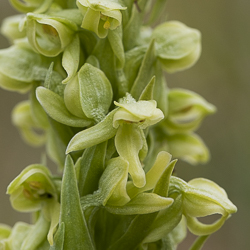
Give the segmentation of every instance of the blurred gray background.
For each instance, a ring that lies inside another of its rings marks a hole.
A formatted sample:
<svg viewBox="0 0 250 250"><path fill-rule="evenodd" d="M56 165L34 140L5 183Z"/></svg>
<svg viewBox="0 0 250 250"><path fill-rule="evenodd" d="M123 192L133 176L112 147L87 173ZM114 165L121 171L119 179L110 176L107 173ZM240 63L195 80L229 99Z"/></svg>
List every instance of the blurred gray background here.
<svg viewBox="0 0 250 250"><path fill-rule="evenodd" d="M201 58L195 66L189 70L171 75L167 75L168 87L180 87L192 90L202 95L210 102L217 106L218 112L214 115L206 118L198 132L211 150L211 159L208 164L201 166L191 166L179 161L176 168L178 175L187 181L197 177L204 177L213 180L226 190L229 197L238 208L238 212L231 217L219 231L211 236L203 249L208 250L248 250L250 245L250 217L248 213L250 209L250 156L249 152L250 146L250 114L249 110L250 102L250 14L250 0L239 0L235 1L221 0L198 1L192 0L169 0L166 14L169 20L178 20L191 27L199 29L202 33L202 41L203 49ZM5 193L7 185L18 175L23 168L30 164L39 162L42 149L33 149L23 143L16 129L11 123L11 111L16 103L27 98L27 96L0 90L0 186L0 223L6 223L12 226L17 220L29 221L29 216L18 213L11 208L8 197ZM16 13L6 0L0 0L0 21L5 17ZM194 238L191 234L179 247L178 250L187 250ZM8 41L0 35L0 48L8 47Z"/></svg>

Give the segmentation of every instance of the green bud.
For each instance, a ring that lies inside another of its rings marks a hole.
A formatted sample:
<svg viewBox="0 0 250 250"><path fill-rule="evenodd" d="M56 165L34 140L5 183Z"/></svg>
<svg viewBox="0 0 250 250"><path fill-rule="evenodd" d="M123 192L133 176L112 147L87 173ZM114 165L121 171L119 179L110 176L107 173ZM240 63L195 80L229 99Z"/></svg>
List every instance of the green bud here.
<svg viewBox="0 0 250 250"><path fill-rule="evenodd" d="M120 26L122 21L122 14L120 10L125 10L126 8L119 4L119 2L115 0L114 1L108 0L97 1L95 0L77 0L77 5L84 17L82 23L81 27L88 30L92 31L97 34L101 38L105 38L108 33L108 29L113 30Z"/></svg>
<svg viewBox="0 0 250 250"><path fill-rule="evenodd" d="M183 133L193 131L197 129L204 118L206 116L215 112L216 108L199 95L191 91L186 90L182 89L173 89L168 92L169 109L168 116L164 121L164 125L166 128L168 133L172 134L177 133Z"/></svg>
<svg viewBox="0 0 250 250"><path fill-rule="evenodd" d="M31 212L40 210L44 204L52 199L58 200L57 191L55 186L52 180L51 175L48 169L41 165L30 165L23 170L9 185L7 189L7 194L9 194L11 203L14 209L25 212Z"/></svg>
<svg viewBox="0 0 250 250"><path fill-rule="evenodd" d="M54 57L61 53L70 43L73 38L74 34L77 30L77 25L73 22L65 18L49 16L50 15L27 13L27 35L29 42L36 51L41 54L48 57Z"/></svg>
<svg viewBox="0 0 250 250"><path fill-rule="evenodd" d="M201 36L199 31L195 29L190 28L183 24L177 21L172 21L163 23L156 27L154 31L152 36L155 40L155 45L156 53L158 57L161 62L163 67L167 72L172 73L191 67L198 59L200 55L201 49L201 43L200 45Z"/></svg>
<svg viewBox="0 0 250 250"><path fill-rule="evenodd" d="M157 104L156 101L152 100L146 101L140 101L136 102L129 93L126 96L120 103L114 102L116 106L120 107L116 113L115 113L113 121L113 126L118 129L119 125L119 124L126 123L133 123L138 124L140 128L144 129L148 127L155 124L164 118L163 112L160 109L156 108Z"/></svg>

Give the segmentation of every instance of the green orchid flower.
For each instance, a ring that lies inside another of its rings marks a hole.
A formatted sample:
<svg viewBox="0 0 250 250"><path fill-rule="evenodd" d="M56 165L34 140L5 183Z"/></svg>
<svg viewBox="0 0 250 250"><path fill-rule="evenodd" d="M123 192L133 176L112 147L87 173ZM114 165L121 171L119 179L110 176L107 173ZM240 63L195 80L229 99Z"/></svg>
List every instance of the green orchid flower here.
<svg viewBox="0 0 250 250"><path fill-rule="evenodd" d="M216 108L199 95L191 91L186 90L182 89L171 89L168 93L168 100L169 104L168 109L168 115L164 122L164 126L169 134L182 133L193 131L197 129L204 118L208 115L213 114L216 110Z"/></svg>
<svg viewBox="0 0 250 250"><path fill-rule="evenodd" d="M43 145L46 139L46 127L44 127L44 125L37 121L32 113L32 109L30 101L24 101L16 105L12 112L12 121L14 125L18 128L21 135L24 140L28 143L32 145L37 146ZM37 132L37 130L39 130L42 132Z"/></svg>
<svg viewBox="0 0 250 250"><path fill-rule="evenodd" d="M71 21L66 18L41 14L28 13L26 18L27 28L27 35L29 42L36 51L41 54L48 57L54 57L61 53L70 43L73 38L75 33L78 29L77 25L72 21Z"/></svg>
<svg viewBox="0 0 250 250"><path fill-rule="evenodd" d="M144 129L157 123L164 118L164 114L163 113L160 109L156 108L157 104L155 100L144 101L140 101L136 102L130 94L126 94L126 97L122 99L119 103L115 101L116 102L114 102L116 106L120 107L116 113L115 113L113 121L113 126L114 128L118 128L120 124L125 123L133 123L138 124L138 126L142 129Z"/></svg>
<svg viewBox="0 0 250 250"><path fill-rule="evenodd" d="M145 173L142 167L141 160L146 157L147 151L147 145L144 133L142 130L158 122L164 118L163 112L159 109L156 108L157 104L155 100L144 101L140 101L136 102L129 93L126 97L120 100L120 103L114 102L116 106L120 107L115 114L113 120L113 127L118 128L115 139L115 143L116 149L119 155L123 158L129 162L129 172L133 180L134 185L140 188L146 185L146 181Z"/></svg>
<svg viewBox="0 0 250 250"><path fill-rule="evenodd" d="M157 56L161 63L163 67L167 72L172 73L189 68L197 61L200 56L201 50L201 36L199 31L195 29L190 28L180 22L176 21L170 21L161 24L157 26L153 32L152 38L155 40L155 47Z"/></svg>
<svg viewBox="0 0 250 250"><path fill-rule="evenodd" d="M226 219L230 217L230 215L236 212L237 210L236 206L229 200L225 190L215 183L207 179L201 178L197 178L192 180L187 183L179 178L173 176L171 177L169 194L170 198L174 193L181 193L183 197L183 213L187 220L187 225L189 229L193 234L200 235L206 235L211 234L219 229L224 223ZM220 214L222 217L212 224L205 224L198 221L197 217L204 217L213 214Z"/></svg>
<svg viewBox="0 0 250 250"><path fill-rule="evenodd" d="M47 168L41 165L30 165L23 170L9 185L7 189L7 194L9 194L11 203L14 209L25 212L31 212L38 211L49 201L53 199L58 201L58 195L56 187L52 179L51 174Z"/></svg>
<svg viewBox="0 0 250 250"><path fill-rule="evenodd" d="M122 21L122 15L121 10L127 9L121 5L118 1L114 0L101 0L103 1L95 0L77 0L77 5L84 17L82 23L81 27L88 30L92 31L101 38L105 38L108 33L108 29L113 30L120 26Z"/></svg>

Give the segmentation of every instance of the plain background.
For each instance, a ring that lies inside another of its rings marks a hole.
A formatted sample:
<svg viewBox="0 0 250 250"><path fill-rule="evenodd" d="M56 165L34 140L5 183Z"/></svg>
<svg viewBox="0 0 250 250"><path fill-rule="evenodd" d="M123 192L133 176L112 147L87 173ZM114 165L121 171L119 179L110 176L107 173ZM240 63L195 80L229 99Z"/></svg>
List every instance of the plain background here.
<svg viewBox="0 0 250 250"><path fill-rule="evenodd" d="M202 43L203 49L201 58L195 66L186 71L166 76L169 88L180 87L192 90L200 94L216 106L218 110L216 114L205 119L198 133L204 140L210 149L211 153L211 159L209 163L202 166L191 166L180 161L177 163L176 170L179 176L187 181L197 177L209 178L217 183L227 191L229 197L238 208L238 212L231 217L219 231L210 237L203 250L248 250L250 243L250 193L250 118L249 114L250 100L250 17L249 13L250 7L250 1L246 0L229 1L225 0L211 0L207 1L201 0L169 0L166 14L169 20L178 20L191 27L199 29L202 33ZM0 222L12 225L18 220L29 221L29 216L18 213L11 208L9 201L9 197L5 194L7 185L18 175L23 168L30 164L40 162L41 153L44 149L34 149L23 143L16 129L11 123L11 111L17 102L27 99L27 96L0 90ZM5 17L15 13L7 0L0 0L0 22ZM179 246L178 250L187 250L194 238L190 234L186 241ZM7 40L0 35L0 49L8 46Z"/></svg>

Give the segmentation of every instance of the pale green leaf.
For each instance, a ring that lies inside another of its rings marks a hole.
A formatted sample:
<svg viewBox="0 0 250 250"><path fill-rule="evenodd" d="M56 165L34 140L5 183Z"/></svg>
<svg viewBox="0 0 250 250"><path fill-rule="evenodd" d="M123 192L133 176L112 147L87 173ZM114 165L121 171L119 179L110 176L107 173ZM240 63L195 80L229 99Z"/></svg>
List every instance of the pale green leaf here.
<svg viewBox="0 0 250 250"><path fill-rule="evenodd" d="M65 163L63 179L62 179L61 202L60 224L64 222L65 228L64 240L63 249L67 250L76 249L74 250L90 249L88 250L94 249L93 243L88 230L87 225L85 218L81 209L80 200L77 184L76 176L73 162L70 156L67 156Z"/></svg>

